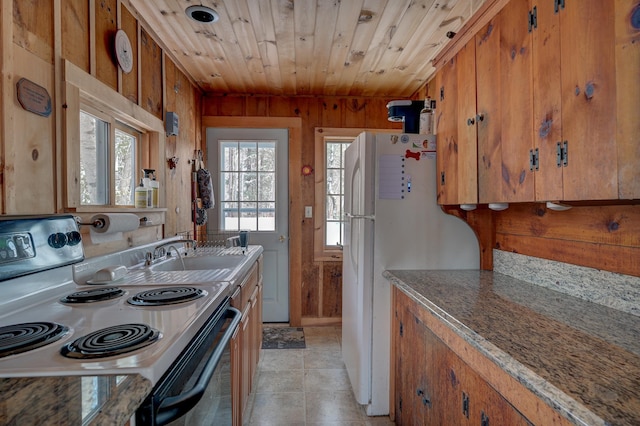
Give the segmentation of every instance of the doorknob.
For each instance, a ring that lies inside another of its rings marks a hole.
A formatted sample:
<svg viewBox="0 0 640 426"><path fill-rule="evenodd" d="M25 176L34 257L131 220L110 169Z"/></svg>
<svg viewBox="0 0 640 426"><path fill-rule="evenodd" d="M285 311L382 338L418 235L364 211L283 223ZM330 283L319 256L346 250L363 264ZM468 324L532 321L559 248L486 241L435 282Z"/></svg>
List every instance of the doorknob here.
<svg viewBox="0 0 640 426"><path fill-rule="evenodd" d="M287 239L288 238L283 235L280 235L278 239L280 243L281 242L282 243L286 241Z"/></svg>

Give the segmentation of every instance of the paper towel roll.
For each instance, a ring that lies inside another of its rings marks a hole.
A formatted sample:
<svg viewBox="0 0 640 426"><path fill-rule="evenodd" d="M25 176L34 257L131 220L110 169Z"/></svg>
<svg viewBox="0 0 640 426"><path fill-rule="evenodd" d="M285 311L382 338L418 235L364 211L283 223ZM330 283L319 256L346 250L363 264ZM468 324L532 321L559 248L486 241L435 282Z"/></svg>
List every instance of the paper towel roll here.
<svg viewBox="0 0 640 426"><path fill-rule="evenodd" d="M137 229L139 226L140 220L137 215L129 213L110 213L106 214L99 214L95 215L91 218L91 222L95 224L90 229L90 233L92 242L97 244L102 243L120 240L123 238L123 232L131 231Z"/></svg>
<svg viewBox="0 0 640 426"><path fill-rule="evenodd" d="M110 213L106 214L99 214L95 215L91 218L91 222L95 224L96 222L103 223L103 226L95 225L92 227L93 231L97 233L104 233L125 232L134 230L139 227L140 220L137 215L129 213Z"/></svg>

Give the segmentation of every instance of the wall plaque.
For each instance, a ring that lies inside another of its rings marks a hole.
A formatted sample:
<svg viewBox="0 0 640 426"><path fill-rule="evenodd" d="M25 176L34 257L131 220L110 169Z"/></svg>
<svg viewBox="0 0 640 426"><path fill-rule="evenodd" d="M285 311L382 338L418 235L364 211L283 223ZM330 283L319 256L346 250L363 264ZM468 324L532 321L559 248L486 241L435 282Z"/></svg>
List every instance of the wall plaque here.
<svg viewBox="0 0 640 426"><path fill-rule="evenodd" d="M51 98L47 90L43 87L25 78L21 78L17 83L17 98L23 109L44 117L48 117L52 111Z"/></svg>

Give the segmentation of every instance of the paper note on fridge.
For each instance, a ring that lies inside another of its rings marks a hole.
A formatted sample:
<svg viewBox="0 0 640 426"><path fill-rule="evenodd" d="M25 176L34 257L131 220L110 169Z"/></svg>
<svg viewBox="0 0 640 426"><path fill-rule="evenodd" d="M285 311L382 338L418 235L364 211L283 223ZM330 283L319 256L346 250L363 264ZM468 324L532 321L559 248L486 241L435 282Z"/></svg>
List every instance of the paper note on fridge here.
<svg viewBox="0 0 640 426"><path fill-rule="evenodd" d="M378 199L403 199L405 194L406 185L404 168L405 160L402 155L380 155L378 158L378 174L379 178L378 187Z"/></svg>

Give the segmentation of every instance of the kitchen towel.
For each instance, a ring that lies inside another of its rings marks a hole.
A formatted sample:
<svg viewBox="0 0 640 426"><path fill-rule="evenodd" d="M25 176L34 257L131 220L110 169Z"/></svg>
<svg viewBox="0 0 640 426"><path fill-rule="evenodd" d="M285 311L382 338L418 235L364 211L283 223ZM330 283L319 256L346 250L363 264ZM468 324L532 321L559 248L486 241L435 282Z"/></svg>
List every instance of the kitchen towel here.
<svg viewBox="0 0 640 426"><path fill-rule="evenodd" d="M140 219L137 215L130 213L109 213L94 215L91 219L92 224L90 231L91 241L96 244L120 240L123 238L123 233L137 229L140 223Z"/></svg>
<svg viewBox="0 0 640 426"><path fill-rule="evenodd" d="M212 209L215 205L215 197L211 175L209 171L201 167L197 172L197 176L198 186L200 196L202 203L202 207L205 209Z"/></svg>

